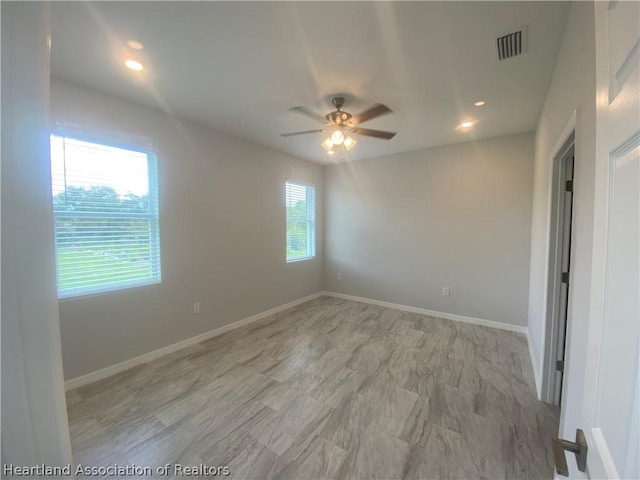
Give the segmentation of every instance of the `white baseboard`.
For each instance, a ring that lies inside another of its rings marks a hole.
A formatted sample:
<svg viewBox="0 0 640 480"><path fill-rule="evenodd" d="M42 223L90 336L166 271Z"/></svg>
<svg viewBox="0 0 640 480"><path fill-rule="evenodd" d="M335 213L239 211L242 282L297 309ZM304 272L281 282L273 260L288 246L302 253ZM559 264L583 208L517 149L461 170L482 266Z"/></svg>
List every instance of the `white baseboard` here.
<svg viewBox="0 0 640 480"><path fill-rule="evenodd" d="M542 400L542 378L538 366L537 359L535 358L534 351L532 347L531 341L528 328L526 334L527 338L528 348L530 355L531 362L534 375L535 382L536 388L536 392L538 400Z"/></svg>
<svg viewBox="0 0 640 480"><path fill-rule="evenodd" d="M421 308L398 304L362 297L353 296L340 293L324 291L321 295L331 296L335 297L394 309L452 320L470 324L511 331L527 335L527 327L508 324L500 322L442 312L434 311Z"/></svg>
<svg viewBox="0 0 640 480"><path fill-rule="evenodd" d="M71 390L90 383L100 380L129 369L156 359L184 348L204 341L227 332L241 327L285 310L321 296L322 292L317 293L303 297L287 303L259 313L232 323L209 331L184 340L161 348L93 372L65 381L65 390Z"/></svg>

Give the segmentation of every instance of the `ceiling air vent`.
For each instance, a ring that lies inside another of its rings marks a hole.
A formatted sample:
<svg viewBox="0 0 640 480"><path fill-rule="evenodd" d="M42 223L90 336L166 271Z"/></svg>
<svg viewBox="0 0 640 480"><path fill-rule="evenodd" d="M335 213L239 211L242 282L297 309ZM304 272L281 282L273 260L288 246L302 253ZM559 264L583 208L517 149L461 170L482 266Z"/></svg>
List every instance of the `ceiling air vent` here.
<svg viewBox="0 0 640 480"><path fill-rule="evenodd" d="M503 60L526 53L526 32L525 27L497 38L497 47L499 60Z"/></svg>

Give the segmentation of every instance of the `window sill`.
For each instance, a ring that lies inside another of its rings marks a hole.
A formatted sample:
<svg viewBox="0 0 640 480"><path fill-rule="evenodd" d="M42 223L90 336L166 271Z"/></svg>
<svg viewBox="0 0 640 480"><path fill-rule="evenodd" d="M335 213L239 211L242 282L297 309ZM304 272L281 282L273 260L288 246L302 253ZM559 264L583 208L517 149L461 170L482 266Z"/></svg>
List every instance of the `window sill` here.
<svg viewBox="0 0 640 480"><path fill-rule="evenodd" d="M306 257L302 257L294 259L286 260L286 263L295 263L303 261L311 260L315 258L315 256L310 256Z"/></svg>

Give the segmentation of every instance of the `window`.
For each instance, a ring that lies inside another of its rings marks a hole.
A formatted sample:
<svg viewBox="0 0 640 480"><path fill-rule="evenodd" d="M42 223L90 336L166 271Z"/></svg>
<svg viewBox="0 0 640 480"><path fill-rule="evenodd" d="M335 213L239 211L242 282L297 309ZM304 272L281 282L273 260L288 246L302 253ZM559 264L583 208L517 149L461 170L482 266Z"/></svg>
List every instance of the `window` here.
<svg viewBox="0 0 640 480"><path fill-rule="evenodd" d="M51 152L52 184L58 295L63 298L157 283L161 280L159 230L157 161L154 153L95 143L65 136L51 135Z"/></svg>
<svg viewBox="0 0 640 480"><path fill-rule="evenodd" d="M309 259L315 257L315 188L311 186L287 181L286 186L286 258L287 262Z"/></svg>

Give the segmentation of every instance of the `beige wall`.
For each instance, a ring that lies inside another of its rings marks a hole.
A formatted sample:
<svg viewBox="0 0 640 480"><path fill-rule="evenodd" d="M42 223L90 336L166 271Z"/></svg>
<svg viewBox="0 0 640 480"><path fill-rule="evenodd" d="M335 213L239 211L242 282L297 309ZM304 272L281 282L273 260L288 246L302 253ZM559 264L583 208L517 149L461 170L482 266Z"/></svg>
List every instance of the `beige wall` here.
<svg viewBox="0 0 640 480"><path fill-rule="evenodd" d="M285 256L284 182L287 177L317 185L318 218L322 220L322 167L257 145L216 133L204 127L108 96L54 79L52 83L52 115L55 121L69 122L111 134L139 135L151 139L158 152L162 264L162 284L60 301L60 312L65 378L69 379L100 369L230 323L322 290L322 221L318 222L317 257L312 260L286 264ZM193 302L201 302L201 314L193 315Z"/></svg>
<svg viewBox="0 0 640 480"><path fill-rule="evenodd" d="M522 326L527 324L533 153L533 133L526 133L325 167L325 286L327 290L443 312ZM449 298L441 295L443 285L451 288Z"/></svg>
<svg viewBox="0 0 640 480"><path fill-rule="evenodd" d="M580 344L586 344L586 330L579 325L589 314L589 305L593 224L596 111L594 4L590 2L574 2L571 8L565 32L552 78L536 132L536 145L533 207L532 216L530 290L528 322L531 348L540 393L544 371L545 338L549 333L546 328L547 302L547 277L549 253L550 207L553 159L564 140L564 130L575 110L576 116L575 162L574 171L574 201L572 224L571 276L567 330L567 344L572 337ZM571 376L567 376L567 381L582 383L585 375L578 366L572 367L569 357L567 368L571 368ZM566 384L562 387L564 392L583 390ZM565 432L570 437L575 430L580 425L573 425ZM581 412L567 412L571 415Z"/></svg>

